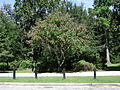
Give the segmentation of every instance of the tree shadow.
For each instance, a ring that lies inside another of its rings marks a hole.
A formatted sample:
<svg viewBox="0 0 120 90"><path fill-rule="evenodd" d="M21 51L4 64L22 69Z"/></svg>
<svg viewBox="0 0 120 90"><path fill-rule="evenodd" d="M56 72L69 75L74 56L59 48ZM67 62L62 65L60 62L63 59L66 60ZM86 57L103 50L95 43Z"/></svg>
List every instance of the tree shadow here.
<svg viewBox="0 0 120 90"><path fill-rule="evenodd" d="M10 71L0 71L0 73L10 73Z"/></svg>
<svg viewBox="0 0 120 90"><path fill-rule="evenodd" d="M120 71L120 65L115 65L117 66L107 66L106 71Z"/></svg>

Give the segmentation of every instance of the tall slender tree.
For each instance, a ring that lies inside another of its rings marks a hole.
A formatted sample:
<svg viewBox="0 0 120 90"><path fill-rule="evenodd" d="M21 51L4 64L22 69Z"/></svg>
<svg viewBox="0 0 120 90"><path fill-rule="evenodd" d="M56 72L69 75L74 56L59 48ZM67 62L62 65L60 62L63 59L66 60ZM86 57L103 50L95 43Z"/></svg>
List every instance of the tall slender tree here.
<svg viewBox="0 0 120 90"><path fill-rule="evenodd" d="M106 57L107 63L105 64L111 64L110 60L109 47L109 37L110 27L110 23L112 12L110 8L111 4L109 4L107 0L94 0L94 13L96 16L96 18L98 25L97 24L98 29L97 27L98 34L102 35L101 40L104 41L100 44L105 44L106 52Z"/></svg>

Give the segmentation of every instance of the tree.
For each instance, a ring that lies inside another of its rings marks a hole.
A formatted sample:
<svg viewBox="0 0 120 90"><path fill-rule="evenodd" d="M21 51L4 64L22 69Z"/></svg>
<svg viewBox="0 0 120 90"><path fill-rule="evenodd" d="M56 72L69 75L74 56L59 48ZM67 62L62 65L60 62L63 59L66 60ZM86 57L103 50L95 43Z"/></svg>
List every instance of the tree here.
<svg viewBox="0 0 120 90"><path fill-rule="evenodd" d="M112 11L110 8L111 4L109 4L109 2L105 0L94 0L94 9L93 13L96 15L96 19L98 24L96 24L97 26L98 35L101 35L102 37L101 36L102 44L105 44L106 52L106 57L107 63L105 64L111 64L110 60L109 49L109 32L111 31L110 28L110 23Z"/></svg>
<svg viewBox="0 0 120 90"><path fill-rule="evenodd" d="M110 39L111 40L110 44L111 46L110 45L111 49L111 52L112 62L117 63L119 63L120 53L119 54L120 50L119 52L120 48L119 42L120 40L120 1L118 0L112 0L111 4L112 4L113 7L112 10L113 11L111 21L111 33L112 31Z"/></svg>
<svg viewBox="0 0 120 90"><path fill-rule="evenodd" d="M36 52L39 52L39 57L38 54L36 60L42 63L45 61L45 63L47 63L47 65L46 67L49 66L49 63L52 65L54 64L54 66L53 66L50 67L53 68L53 69L58 68L58 71L59 70L64 67L65 67L66 61L68 60L70 64L71 58L72 57L73 57L77 54L75 53L79 53L78 55L89 50L89 45L90 41L89 42L88 38L90 39L90 36L86 34L87 32L86 26L81 24L78 24L74 22L73 21L68 14L56 13L45 18L47 19L43 20L38 20L38 21L35 27L33 27L31 32L29 34L28 32L28 37L31 37L31 40L27 41L31 44L33 48L37 48Z"/></svg>
<svg viewBox="0 0 120 90"><path fill-rule="evenodd" d="M21 25L21 26L24 30L24 31L28 32L31 28L31 27L35 25L36 20L39 18L44 19L44 17L55 9L61 0L29 0L31 1L27 0L14 0L16 1L14 5L15 9L15 18L17 23Z"/></svg>
<svg viewBox="0 0 120 90"><path fill-rule="evenodd" d="M31 39L27 37L27 34L31 31L31 27L32 27L36 25L35 23L38 19L42 19L42 20L46 19L44 17L48 15L56 9L61 1L62 0L29 0L31 1L27 0L14 0L16 1L14 5L15 9L14 8L15 12L15 19L17 24L21 26L23 35L22 43L23 41L24 43L23 47L27 50L24 50L24 52L26 56L25 58L30 58L31 60L31 58L35 59L36 56L40 54L36 52L35 51L31 46L28 46L30 45L25 42L28 40L29 40ZM34 48L34 49L38 49L36 48L38 47Z"/></svg>
<svg viewBox="0 0 120 90"><path fill-rule="evenodd" d="M119 0L94 0L94 10L91 12L96 16L95 18L97 22L96 25L96 35L100 36L101 40L100 43L101 41L101 45L104 45L105 43L106 53L106 57L107 63L105 64L110 64L111 62L115 63L116 62L118 62L118 60L116 61L117 60L113 60L120 55L118 54L119 50L119 44L116 42L119 42L119 23L120 25L119 20L119 4L120 4ZM111 61L110 60L111 57Z"/></svg>
<svg viewBox="0 0 120 90"><path fill-rule="evenodd" d="M21 34L22 35L20 30L18 26L16 24L12 17L13 16L9 16L13 13L11 12L13 11L9 12L11 10L9 5L4 5L4 7L0 9L0 61L2 62L6 62L7 64L7 69L9 68L8 66L9 62L11 62L15 60L18 60L18 57L20 57L23 55L21 53L21 56L19 55L20 53L18 52L21 52L21 47L22 43L20 43L21 38Z"/></svg>
<svg viewBox="0 0 120 90"><path fill-rule="evenodd" d="M79 6L75 5L77 4L73 4L70 2L65 2L65 4L61 5L60 9L60 13L61 12L65 14L69 14L74 20L74 22L76 22L80 24L84 24L86 27L88 31L87 35L88 34L91 36L90 43L91 41L90 45L91 43L90 48L92 49L88 51L81 55L82 54L76 55L77 56L73 58L75 58L79 56L79 59L83 60L81 59L83 59L87 61L95 64L99 67L101 67L97 64L100 64L102 59L101 60L102 55L101 57L100 53L102 50L100 49L103 49L103 45L100 44L99 39L96 38L95 29L94 31L95 27L95 24L94 26L95 22L95 19L93 14L91 13L92 9L87 12L86 8L85 10L84 8L84 4L80 3L82 4Z"/></svg>

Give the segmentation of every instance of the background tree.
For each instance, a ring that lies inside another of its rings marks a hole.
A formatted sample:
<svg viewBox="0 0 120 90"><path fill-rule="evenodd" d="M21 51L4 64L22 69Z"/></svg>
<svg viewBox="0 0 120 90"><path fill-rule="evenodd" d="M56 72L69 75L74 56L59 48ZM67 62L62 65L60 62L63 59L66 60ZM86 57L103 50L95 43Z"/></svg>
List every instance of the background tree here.
<svg viewBox="0 0 120 90"><path fill-rule="evenodd" d="M56 8L60 1L61 0L30 0L32 1L26 0L15 0L15 4L14 5L16 14L15 15L16 22L21 25L21 27L26 31L28 31L32 28L30 27L35 25L35 21L39 18L43 19L44 17L45 16L51 12Z"/></svg>
<svg viewBox="0 0 120 90"><path fill-rule="evenodd" d="M119 8L118 10L119 6L118 6L120 2L117 0L94 0L94 10L92 12L96 17L95 16L96 20L96 23L97 21L95 28L96 26L95 32L97 36L98 34L98 38L100 38L99 42L101 42L101 45L105 45L106 51L106 57L105 55L107 62L106 64L110 64L111 63L110 60L111 57L111 60L114 64L115 59L113 58L117 57L113 55L116 55L113 53L117 52L118 53L119 44L117 44L117 43L119 40L119 35L116 39L116 36L117 36L119 32L119 27L118 29L119 24L115 18L115 16L118 20L119 18L119 14L118 16ZM116 6L117 10L115 12L115 8ZM114 29L117 28L117 31ZM114 41L118 41L116 43ZM118 26L115 25L117 24ZM116 12L116 16L115 14ZM113 21L115 20L115 22ZM116 32L116 35L115 34Z"/></svg>
<svg viewBox="0 0 120 90"><path fill-rule="evenodd" d="M111 28L110 38L110 42L111 52L110 50L111 54L112 62L115 63L119 63L120 53L119 54L120 50L119 52L120 48L120 44L119 46L120 38L120 1L119 0L115 0L111 2L110 1L112 8L112 10L113 14L112 12L111 24L109 25L111 25L110 29Z"/></svg>
<svg viewBox="0 0 120 90"><path fill-rule="evenodd" d="M9 62L11 62L15 60L19 60L20 58L20 56L21 58L23 54L22 51L22 45L21 38L22 40L21 35L22 35L20 30L18 26L16 24L11 15L12 15L12 11L9 10L11 10L10 5L4 5L4 7L0 9L0 60L1 62L5 62L7 63L7 67L6 69L10 68L9 67Z"/></svg>
<svg viewBox="0 0 120 90"><path fill-rule="evenodd" d="M109 33L107 32L110 32L110 26L111 14L112 12L109 7L110 7L110 3L109 5L108 2L104 0L103 1L99 0L95 0L94 3L94 12L96 16L96 19L98 24L96 24L97 29L96 27L97 31L96 33L99 33L97 34L102 36L100 37L101 39L101 44L105 45L106 51L106 56L107 64L108 64L112 63L110 62L109 47Z"/></svg>
<svg viewBox="0 0 120 90"><path fill-rule="evenodd" d="M55 10L58 6L61 0L30 0L32 1L26 0L16 0L14 5L15 9L15 17L16 23L20 25L22 29L23 35L24 35L23 38L24 45L23 47L27 49L23 52L26 53L26 56L29 55L27 56L31 58L32 56L34 60L39 53L37 54L36 50L38 49L36 48L34 48L34 49L27 44L26 41L31 39L27 37L27 33L30 31L32 26L35 26L35 23L37 19L41 19L44 20L44 17L48 15Z"/></svg>

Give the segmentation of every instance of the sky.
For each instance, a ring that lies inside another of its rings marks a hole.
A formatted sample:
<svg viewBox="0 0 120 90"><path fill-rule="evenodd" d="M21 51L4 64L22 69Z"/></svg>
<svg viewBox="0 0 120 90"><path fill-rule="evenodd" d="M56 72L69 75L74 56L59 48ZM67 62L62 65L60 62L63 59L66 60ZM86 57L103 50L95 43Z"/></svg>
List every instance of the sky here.
<svg viewBox="0 0 120 90"><path fill-rule="evenodd" d="M80 5L82 2L84 4L84 8L88 9L86 8L92 8L93 2L95 0L68 0L70 1L77 4L78 5Z"/></svg>
<svg viewBox="0 0 120 90"><path fill-rule="evenodd" d="M86 8L92 8L92 5L94 0L67 0L77 4L78 5L80 5L82 1L83 5L84 3L84 8L88 9ZM11 4L12 7L12 9L15 2L15 0L0 0L0 7L4 4Z"/></svg>
<svg viewBox="0 0 120 90"><path fill-rule="evenodd" d="M4 4L10 4L12 7L12 9L15 2L15 0L0 0L0 7Z"/></svg>

